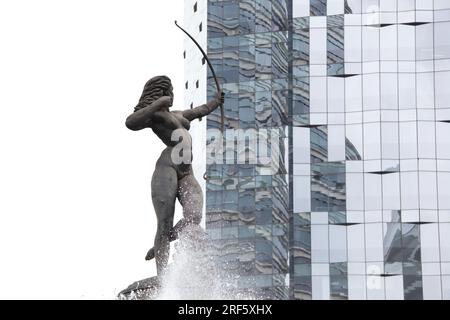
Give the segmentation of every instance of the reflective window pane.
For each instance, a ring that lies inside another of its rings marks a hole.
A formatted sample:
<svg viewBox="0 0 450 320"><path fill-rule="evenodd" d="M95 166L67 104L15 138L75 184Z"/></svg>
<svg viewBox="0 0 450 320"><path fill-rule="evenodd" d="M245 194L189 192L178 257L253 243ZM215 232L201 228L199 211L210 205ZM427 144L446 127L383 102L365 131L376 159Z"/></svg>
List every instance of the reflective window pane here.
<svg viewBox="0 0 450 320"><path fill-rule="evenodd" d="M330 258L330 262L343 262L347 261L347 226L343 226L329 225L329 238Z"/></svg>
<svg viewBox="0 0 450 320"><path fill-rule="evenodd" d="M426 300L438 300L442 299L441 284L441 277L439 276L424 276L426 275L422 276L423 286L423 299Z"/></svg>
<svg viewBox="0 0 450 320"><path fill-rule="evenodd" d="M294 18L298 17L302 17L309 16L310 10L310 5L309 1L311 0L294 0L292 1L293 5L293 16Z"/></svg>
<svg viewBox="0 0 450 320"><path fill-rule="evenodd" d="M450 159L450 123L446 123L438 122L436 124L436 136L437 154L437 158L440 159Z"/></svg>
<svg viewBox="0 0 450 320"><path fill-rule="evenodd" d="M345 107L347 112L362 111L362 77L359 75L355 76L349 77L345 79L345 95L346 103Z"/></svg>
<svg viewBox="0 0 450 320"><path fill-rule="evenodd" d="M328 161L341 161L345 160L345 127L342 125L328 125Z"/></svg>
<svg viewBox="0 0 450 320"><path fill-rule="evenodd" d="M312 261L315 262L329 262L329 247L328 234L329 234L327 225L311 225L311 239Z"/></svg>
<svg viewBox="0 0 450 320"><path fill-rule="evenodd" d="M389 173L391 174L386 174L382 176L383 196L383 210L398 210L401 208L400 201L400 178L399 173Z"/></svg>
<svg viewBox="0 0 450 320"><path fill-rule="evenodd" d="M450 71L446 71L448 72L436 72L435 75L435 85L436 91L435 89L436 98L435 96L436 102L436 107L439 108L450 108L450 90L448 90L448 83L450 83Z"/></svg>
<svg viewBox="0 0 450 320"><path fill-rule="evenodd" d="M385 280L386 300L401 300L404 298L403 277L402 275L398 276L386 277Z"/></svg>
<svg viewBox="0 0 450 320"><path fill-rule="evenodd" d="M434 77L433 73L418 73L416 78L417 82L417 108L430 108L434 107Z"/></svg>
<svg viewBox="0 0 450 320"><path fill-rule="evenodd" d="M327 81L326 77L310 77L310 107L311 112L316 112L318 113L327 111L327 98L325 93L327 92Z"/></svg>
<svg viewBox="0 0 450 320"><path fill-rule="evenodd" d="M441 260L443 261L450 262L450 224L448 223L441 223L439 226L440 243L441 247Z"/></svg>
<svg viewBox="0 0 450 320"><path fill-rule="evenodd" d="M433 50L434 52L433 43L433 31L434 25L430 23L428 24L424 24L416 27L416 56L417 60L428 60L433 59Z"/></svg>
<svg viewBox="0 0 450 320"><path fill-rule="evenodd" d="M294 197L294 212L307 212L311 211L311 199L310 195L311 183L309 176L294 176L294 189L293 193Z"/></svg>
<svg viewBox="0 0 450 320"><path fill-rule="evenodd" d="M448 35L448 30L450 30L450 22L440 22L434 24L434 33L435 59L450 59L450 38Z"/></svg>
<svg viewBox="0 0 450 320"><path fill-rule="evenodd" d="M312 276L312 299L315 300L329 300L330 298L330 280L329 276Z"/></svg>
<svg viewBox="0 0 450 320"><path fill-rule="evenodd" d="M371 223L366 225L366 230L365 228L366 236L365 242L366 244L366 261L383 261L383 247L382 238L383 240L382 232L383 234L382 227L382 223Z"/></svg>
<svg viewBox="0 0 450 320"><path fill-rule="evenodd" d="M400 60L415 61L415 28L414 26L398 24L398 59Z"/></svg>
<svg viewBox="0 0 450 320"><path fill-rule="evenodd" d="M398 127L398 123L394 122L384 122L381 124L382 144L382 159L398 159L399 155L399 146L398 131L399 131Z"/></svg>
<svg viewBox="0 0 450 320"><path fill-rule="evenodd" d="M378 61L380 52L379 43L379 28L368 27L364 26L362 29L362 35L363 57L363 61Z"/></svg>
<svg viewBox="0 0 450 320"><path fill-rule="evenodd" d="M437 209L437 178L435 172L419 172L419 185L420 207L423 209Z"/></svg>
<svg viewBox="0 0 450 320"><path fill-rule="evenodd" d="M318 28L316 29L310 29L310 64L327 64L327 34L326 29Z"/></svg>
<svg viewBox="0 0 450 320"><path fill-rule="evenodd" d="M446 210L450 209L450 188L448 187L450 184L450 173L448 172L440 172L438 176L438 193L439 205L439 209L443 209Z"/></svg>
<svg viewBox="0 0 450 320"><path fill-rule="evenodd" d="M382 192L381 179L381 175L375 174L364 174L364 190L365 210L382 210Z"/></svg>
<svg viewBox="0 0 450 320"><path fill-rule="evenodd" d="M418 189L418 176L417 172L401 172L401 204L403 210L412 209L418 209L419 207L418 198L419 200Z"/></svg>
<svg viewBox="0 0 450 320"><path fill-rule="evenodd" d="M364 224L357 224L346 227L348 232L347 234L348 254L348 261L355 262L360 262L365 261L365 247L364 242L365 236L364 232L365 232Z"/></svg>
<svg viewBox="0 0 450 320"><path fill-rule="evenodd" d="M380 141L381 137L380 130L380 123L368 123L364 125L364 159L368 160L377 159L381 159L381 148Z"/></svg>
<svg viewBox="0 0 450 320"><path fill-rule="evenodd" d="M399 91L399 109L411 109L416 107L416 95L411 93L416 92L416 79L415 74L409 73L400 73L398 77L399 85L398 83Z"/></svg>
<svg viewBox="0 0 450 320"><path fill-rule="evenodd" d="M380 59L390 61L397 60L397 25L388 26L381 28L380 33Z"/></svg>
<svg viewBox="0 0 450 320"><path fill-rule="evenodd" d="M380 101L382 109L397 109L398 103L398 78L397 74L393 73L382 73L380 77L380 89L381 101Z"/></svg>
<svg viewBox="0 0 450 320"><path fill-rule="evenodd" d="M434 224L427 224L421 225L420 229L421 251L421 260L424 262L437 262L440 260L439 245L439 231L438 224L432 223Z"/></svg>
<svg viewBox="0 0 450 320"><path fill-rule="evenodd" d="M412 159L417 158L417 126L415 122L400 122L400 159Z"/></svg>

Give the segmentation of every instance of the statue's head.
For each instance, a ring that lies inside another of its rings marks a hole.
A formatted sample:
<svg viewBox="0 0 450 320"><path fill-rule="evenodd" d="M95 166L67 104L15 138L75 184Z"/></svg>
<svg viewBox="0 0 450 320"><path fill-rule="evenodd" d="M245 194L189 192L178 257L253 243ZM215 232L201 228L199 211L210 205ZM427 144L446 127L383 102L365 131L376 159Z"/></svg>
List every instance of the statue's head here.
<svg viewBox="0 0 450 320"><path fill-rule="evenodd" d="M135 108L135 111L141 109L150 104L161 97L166 96L170 96L173 100L173 87L170 78L166 76L157 76L152 78L145 84L144 89L138 104Z"/></svg>

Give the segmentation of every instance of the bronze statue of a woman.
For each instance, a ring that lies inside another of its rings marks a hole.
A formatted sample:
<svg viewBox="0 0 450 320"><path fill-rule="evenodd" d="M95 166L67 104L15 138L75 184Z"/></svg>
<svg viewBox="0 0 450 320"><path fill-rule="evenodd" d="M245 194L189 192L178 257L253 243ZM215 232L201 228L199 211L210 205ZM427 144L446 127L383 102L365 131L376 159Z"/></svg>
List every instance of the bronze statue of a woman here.
<svg viewBox="0 0 450 320"><path fill-rule="evenodd" d="M134 111L126 120L126 127L134 131L146 128L151 128L167 147L163 151L156 164L151 183L151 190L152 200L157 219L157 231L153 248L147 252L146 261L156 257L157 274L162 275L168 263L170 244L169 242L176 239L180 231L189 224L200 224L202 216L202 210L203 198L201 189L194 176L190 161L178 164L178 161L173 161L172 154L173 149L180 141L172 141L172 134L176 131L182 138L183 146L187 146L192 150L192 140L188 132L191 121L209 114L223 103L224 98L222 93L218 93L216 98L201 106L183 111L170 111L173 101L173 88L170 79L166 76L158 76L151 79L146 83L140 100ZM177 197L183 208L183 218L173 227L175 204Z"/></svg>

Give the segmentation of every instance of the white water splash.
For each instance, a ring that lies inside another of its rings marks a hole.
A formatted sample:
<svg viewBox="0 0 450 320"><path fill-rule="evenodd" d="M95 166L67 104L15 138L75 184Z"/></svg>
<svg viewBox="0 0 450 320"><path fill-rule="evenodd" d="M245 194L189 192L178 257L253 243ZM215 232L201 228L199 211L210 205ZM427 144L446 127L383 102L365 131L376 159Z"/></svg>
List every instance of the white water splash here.
<svg viewBox="0 0 450 320"><path fill-rule="evenodd" d="M173 256L173 262L169 265L165 275L164 275L157 299L164 300L184 299L189 300L207 300L256 299L256 297L250 294L239 293L237 289L238 277L220 270L217 265L215 259L218 256L217 251L208 239L206 233L198 226L192 225L186 227L180 235L175 247L175 252Z"/></svg>

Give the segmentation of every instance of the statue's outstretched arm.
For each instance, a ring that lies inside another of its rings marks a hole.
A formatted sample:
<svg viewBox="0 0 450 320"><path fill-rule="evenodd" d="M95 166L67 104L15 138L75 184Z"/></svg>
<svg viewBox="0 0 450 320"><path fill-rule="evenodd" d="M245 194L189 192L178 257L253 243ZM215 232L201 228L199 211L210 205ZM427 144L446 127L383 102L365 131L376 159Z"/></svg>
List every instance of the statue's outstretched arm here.
<svg viewBox="0 0 450 320"><path fill-rule="evenodd" d="M158 111L166 107L170 107L172 103L172 98L168 96L165 96L158 99L152 103L148 106L132 113L126 120L126 125L128 129L135 131L143 129L149 127L151 127L153 119L153 115Z"/></svg>
<svg viewBox="0 0 450 320"><path fill-rule="evenodd" d="M221 95L217 95L215 99L210 100L207 104L204 104L195 108L183 111L183 116L190 121L191 121L197 118L201 118L208 115L224 102L224 98L223 94L219 94Z"/></svg>

